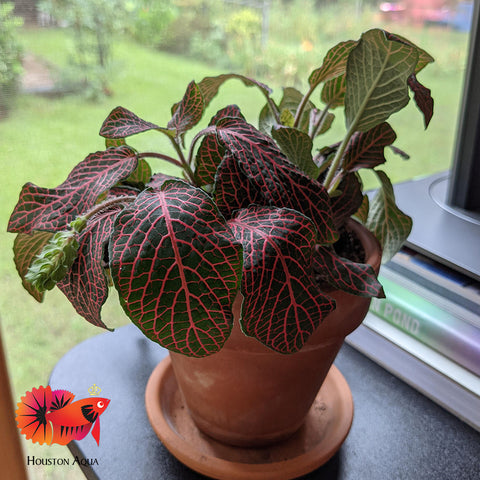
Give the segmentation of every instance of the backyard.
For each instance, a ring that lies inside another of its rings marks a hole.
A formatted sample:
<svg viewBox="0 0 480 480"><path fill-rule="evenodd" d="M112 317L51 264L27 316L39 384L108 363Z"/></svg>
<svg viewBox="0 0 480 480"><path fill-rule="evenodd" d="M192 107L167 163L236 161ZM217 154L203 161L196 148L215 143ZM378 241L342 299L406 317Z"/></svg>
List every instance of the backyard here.
<svg viewBox="0 0 480 480"><path fill-rule="evenodd" d="M89 337L103 332L78 316L59 291L48 292L45 304L39 304L23 290L12 260L13 234L6 234L6 226L22 185L28 181L46 187L53 187L62 183L71 168L89 153L104 148L103 139L98 136L99 127L109 112L119 104L148 120L164 126L169 120L171 106L181 98L189 81L222 72L220 66L154 48L122 35L114 43L114 72L109 87L112 93L89 102L83 95L47 96L21 92L9 116L0 121L0 156L5 183L0 192L1 239L3 247L0 256L0 304L2 335L6 346L15 399L34 387L48 382L49 373L61 356L79 342ZM335 11L327 11L326 28L307 29L296 26L290 18L290 25L281 25L290 16L273 7L270 16L269 48L256 58L262 64L260 81L268 84L280 95L284 80L293 80L298 88L305 88L310 70L297 71L296 57L302 67L318 66L329 47L341 40L358 37L363 30L374 27L400 32L435 56L436 62L420 74L420 81L431 89L435 102L435 114L426 134L419 114L410 115L416 107L412 104L391 122L398 135L395 145L409 153L409 161L391 153L386 169L395 182L444 170L450 167L463 76L468 34L444 28L429 28L400 25L379 24L379 18L370 11L346 23L347 31L338 31L332 27ZM50 67L53 76L57 68L67 65L69 50L68 29L22 27L18 33L25 53ZM224 87L210 109L212 116L225 102L238 104L248 119L255 123L262 100L262 94L233 82ZM103 318L108 327L118 327L128 322L112 293L103 310ZM57 457L68 455L61 447L46 449L25 441L24 447L26 454ZM29 468L32 478L65 478L65 471L48 468ZM139 138L142 149L164 142L162 135L150 133ZM282 35L283 29L295 32L303 31L308 37L302 38L301 34ZM344 127L337 119L332 134ZM276 53L285 57L266 59L265 55ZM363 178L367 185L374 187L373 178ZM305 18L293 19L301 26ZM289 40L288 45L281 45L284 36ZM292 67L279 69L279 63ZM165 168L160 162L152 167ZM243 66L247 74L251 66ZM133 140L133 147L141 146Z"/></svg>

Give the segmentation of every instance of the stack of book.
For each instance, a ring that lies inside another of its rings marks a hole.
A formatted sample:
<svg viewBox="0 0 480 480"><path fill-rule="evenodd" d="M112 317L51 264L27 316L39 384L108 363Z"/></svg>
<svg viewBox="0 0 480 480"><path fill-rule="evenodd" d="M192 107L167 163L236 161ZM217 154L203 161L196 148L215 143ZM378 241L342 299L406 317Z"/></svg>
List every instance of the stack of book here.
<svg viewBox="0 0 480 480"><path fill-rule="evenodd" d="M480 282L450 269L405 247L388 263L382 266L380 278L386 294L386 299L373 299L369 312L362 327L347 338L349 343L480 431Z"/></svg>

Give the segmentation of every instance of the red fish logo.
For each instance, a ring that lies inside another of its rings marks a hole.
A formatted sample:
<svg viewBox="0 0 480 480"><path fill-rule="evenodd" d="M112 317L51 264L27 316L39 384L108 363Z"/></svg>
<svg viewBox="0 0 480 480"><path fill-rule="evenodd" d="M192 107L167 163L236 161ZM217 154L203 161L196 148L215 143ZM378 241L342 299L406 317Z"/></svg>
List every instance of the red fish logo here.
<svg viewBox="0 0 480 480"><path fill-rule="evenodd" d="M16 416L17 426L26 437L36 443L50 445L54 443L64 445L73 440L82 440L90 431L99 446L100 434L100 416L105 410L110 402L109 399L96 397L83 399L73 402L74 396L71 392L64 390L56 390L52 391L50 386L45 387L41 386L37 388L33 388L31 392L27 392L25 396L21 397L21 402L17 404Z"/></svg>

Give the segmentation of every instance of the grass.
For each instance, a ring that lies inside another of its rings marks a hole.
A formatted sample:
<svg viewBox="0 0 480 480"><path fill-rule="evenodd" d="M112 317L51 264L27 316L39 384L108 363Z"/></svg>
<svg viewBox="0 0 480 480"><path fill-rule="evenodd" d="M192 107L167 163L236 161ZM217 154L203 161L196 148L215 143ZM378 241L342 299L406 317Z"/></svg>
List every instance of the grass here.
<svg viewBox="0 0 480 480"><path fill-rule="evenodd" d="M110 110L120 104L148 120L165 126L170 116L170 106L181 98L188 81L219 73L215 69L194 61L162 53L129 42L121 41L116 45L117 75L112 81L113 96L94 103L89 103L76 96L50 99L21 94L16 108L8 119L0 123L0 154L4 184L0 192L0 217L3 227L0 233L2 245L0 256L0 303L1 325L16 399L35 386L47 383L49 374L60 357L80 341L102 332L78 316L59 291L47 292L47 304L39 305L23 291L13 264L11 250L14 236L5 232L9 215L15 205L21 186L28 181L47 187L54 187L62 182L72 167L88 153L103 148L103 141L98 135L99 126ZM399 136L398 146L408 151L413 158L407 162L393 156L387 170L395 181L402 181L412 177L440 171L449 168L456 122L456 114L462 87L463 58L456 53L466 49L466 36L445 30L402 29L402 33L424 47L437 58L437 63L422 73L421 80L432 89L436 102L436 113L427 134L423 131L422 120L412 105L391 120ZM21 38L26 49L46 59L54 65L66 65L68 51L64 46L63 31L23 29ZM222 90L222 94L211 108L212 114L222 103L222 97L227 97L229 103L238 103L249 119L254 119L262 96L254 90L243 88L236 91L238 83L233 82ZM127 322L112 293L104 309L104 319L108 326L119 326ZM26 441L23 446L29 455L54 457L68 455L61 447L44 448ZM65 470L30 468L31 478L64 478ZM135 140L135 146L145 149L164 141L160 135L147 134ZM337 39L316 42L321 46L321 56ZM336 129L341 131L341 122L337 121ZM73 479L74 471L67 473ZM295 42L302 44L300 36Z"/></svg>
<svg viewBox="0 0 480 480"><path fill-rule="evenodd" d="M170 117L170 107L176 101L180 100L189 81L220 73L202 64L153 51L133 44L121 42L117 45L117 58L121 58L118 76L112 84L113 96L96 103L89 103L78 97L49 99L21 94L15 109L7 121L0 123L0 157L2 161L2 175L8 180L0 191L0 216L2 227L0 234L2 248L0 252L0 300L1 326L15 399L19 399L26 391L41 384L46 385L51 371L59 359L76 344L89 337L103 332L78 316L62 294L57 290L47 292L45 305L39 304L23 290L12 260L13 235L6 233L8 218L17 200L21 186L28 181L47 187L53 187L61 183L74 165L90 152L104 148L103 140L98 135L99 127L110 110L120 104L134 111L141 116L164 125ZM64 32L52 30L23 30L22 39L26 49L45 58L54 64L64 64L66 56L60 48ZM54 467L29 467L29 473L33 479L53 479L84 477L77 470ZM104 319L108 326L114 327L127 323L125 315L115 301L113 290L104 308ZM27 455L58 457L68 456L65 447L53 446L48 449L21 438ZM232 97L240 105L251 103L256 94L247 88L236 95L229 86ZM134 146L147 148L163 140L162 135L147 135L138 138ZM75 392L80 397L84 392Z"/></svg>

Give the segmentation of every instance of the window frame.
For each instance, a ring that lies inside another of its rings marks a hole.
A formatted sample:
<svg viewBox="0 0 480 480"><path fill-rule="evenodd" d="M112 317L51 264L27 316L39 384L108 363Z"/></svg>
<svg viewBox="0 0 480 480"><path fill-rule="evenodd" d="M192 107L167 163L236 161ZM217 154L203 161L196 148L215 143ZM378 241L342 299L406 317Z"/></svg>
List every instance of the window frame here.
<svg viewBox="0 0 480 480"><path fill-rule="evenodd" d="M469 52L464 87L462 105L460 109L457 134L452 169L452 174L448 199L448 203L453 207L474 211L480 211L480 90L478 86L480 82L480 34L480 2L474 1L474 7L471 26Z"/></svg>

